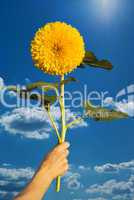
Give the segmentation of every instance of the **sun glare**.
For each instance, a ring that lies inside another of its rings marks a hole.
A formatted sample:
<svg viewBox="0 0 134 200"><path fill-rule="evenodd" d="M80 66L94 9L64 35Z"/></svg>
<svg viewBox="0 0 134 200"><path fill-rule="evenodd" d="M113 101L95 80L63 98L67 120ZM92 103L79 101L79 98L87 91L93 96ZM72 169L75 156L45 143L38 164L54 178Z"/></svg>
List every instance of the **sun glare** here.
<svg viewBox="0 0 134 200"><path fill-rule="evenodd" d="M107 21L107 22L112 20L115 16L117 16L118 13L122 7L121 0L89 0L90 5L92 5L93 9L92 7L92 11L96 17L105 22Z"/></svg>

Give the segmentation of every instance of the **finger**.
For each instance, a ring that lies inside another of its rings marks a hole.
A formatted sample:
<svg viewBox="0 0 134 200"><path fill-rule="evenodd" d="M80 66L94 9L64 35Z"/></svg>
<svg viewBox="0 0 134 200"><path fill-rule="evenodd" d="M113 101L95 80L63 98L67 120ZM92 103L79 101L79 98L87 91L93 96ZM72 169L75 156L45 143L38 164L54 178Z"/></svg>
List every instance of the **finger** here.
<svg viewBox="0 0 134 200"><path fill-rule="evenodd" d="M59 174L60 176L64 176L66 172L67 172L69 168L68 165L63 165L62 168L61 172Z"/></svg>
<svg viewBox="0 0 134 200"><path fill-rule="evenodd" d="M67 170L68 172L69 167L68 163L64 163L62 167L63 171L64 174Z"/></svg>
<svg viewBox="0 0 134 200"><path fill-rule="evenodd" d="M57 164L61 165L68 164L68 160L65 158L63 158L57 162L59 163Z"/></svg>
<svg viewBox="0 0 134 200"><path fill-rule="evenodd" d="M64 159L67 158L68 154L69 156L69 152L70 151L66 150L63 152L57 152L55 151L51 153L51 154L47 156L47 158L54 162L59 163L63 162Z"/></svg>
<svg viewBox="0 0 134 200"><path fill-rule="evenodd" d="M64 143L58 145L54 150L54 151L59 152L63 151L68 148L69 148L70 144L68 142L64 142Z"/></svg>
<svg viewBox="0 0 134 200"><path fill-rule="evenodd" d="M56 161L56 165L57 165L61 168L64 164L68 164L68 159L65 157L61 158L63 157L59 158L60 159Z"/></svg>
<svg viewBox="0 0 134 200"><path fill-rule="evenodd" d="M65 150L59 154L59 158L66 158L69 154L69 150Z"/></svg>
<svg viewBox="0 0 134 200"><path fill-rule="evenodd" d="M62 163L64 164L62 165L68 165L68 160L66 159L64 159Z"/></svg>
<svg viewBox="0 0 134 200"><path fill-rule="evenodd" d="M67 149L65 152L61 154L57 157L56 156L57 162L63 163L66 158L66 161L69 154L69 151Z"/></svg>
<svg viewBox="0 0 134 200"><path fill-rule="evenodd" d="M68 171L64 171L60 176L65 176L67 172Z"/></svg>

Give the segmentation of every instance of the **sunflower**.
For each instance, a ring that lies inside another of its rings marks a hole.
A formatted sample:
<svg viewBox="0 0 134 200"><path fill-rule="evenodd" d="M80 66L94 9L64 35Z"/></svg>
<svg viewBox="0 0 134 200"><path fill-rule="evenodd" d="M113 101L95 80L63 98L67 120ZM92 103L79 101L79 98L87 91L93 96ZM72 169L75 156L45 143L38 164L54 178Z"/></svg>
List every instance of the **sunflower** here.
<svg viewBox="0 0 134 200"><path fill-rule="evenodd" d="M49 23L42 27L37 31L33 40L32 41L31 46L31 50L32 58L35 64L35 66L39 68L45 72L52 75L63 75L69 73L80 65L83 59L85 54L84 41L78 30L70 25L67 24L63 22L56 22L52 23Z"/></svg>

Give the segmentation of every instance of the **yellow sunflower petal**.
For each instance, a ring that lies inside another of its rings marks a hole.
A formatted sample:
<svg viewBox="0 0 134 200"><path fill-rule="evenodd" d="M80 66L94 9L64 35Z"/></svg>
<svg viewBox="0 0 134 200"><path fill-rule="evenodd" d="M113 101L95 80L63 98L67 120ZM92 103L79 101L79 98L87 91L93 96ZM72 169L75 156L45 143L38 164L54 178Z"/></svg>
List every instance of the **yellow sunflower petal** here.
<svg viewBox="0 0 134 200"><path fill-rule="evenodd" d="M76 68L80 65L84 57L85 53L84 41L78 30L70 25L67 24L63 22L56 22L52 23L49 23L44 26L37 31L33 40L31 44L31 52L33 60L36 66L45 72L52 75L62 75L70 72Z"/></svg>

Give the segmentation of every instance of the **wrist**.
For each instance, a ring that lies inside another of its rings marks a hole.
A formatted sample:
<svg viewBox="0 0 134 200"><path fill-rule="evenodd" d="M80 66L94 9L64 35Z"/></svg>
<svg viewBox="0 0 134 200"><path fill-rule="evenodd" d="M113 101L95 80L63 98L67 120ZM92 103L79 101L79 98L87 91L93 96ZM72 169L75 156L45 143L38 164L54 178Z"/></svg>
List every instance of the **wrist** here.
<svg viewBox="0 0 134 200"><path fill-rule="evenodd" d="M43 189L44 188L44 184L46 184L50 185L52 183L53 179L51 175L51 173L48 167L48 166L45 165L45 166L42 167L42 166L38 169L34 177L33 176L32 185L36 188L38 186Z"/></svg>
<svg viewBox="0 0 134 200"><path fill-rule="evenodd" d="M39 170L38 169L39 176L44 176L44 179L48 179L51 183L54 179L52 169L52 168L51 164L47 161L45 161L41 166Z"/></svg>
<svg viewBox="0 0 134 200"><path fill-rule="evenodd" d="M51 181L53 181L55 178L54 173L55 173L54 169L55 170L53 167L51 162L47 161L45 161L44 166L44 171L47 171L48 176Z"/></svg>

